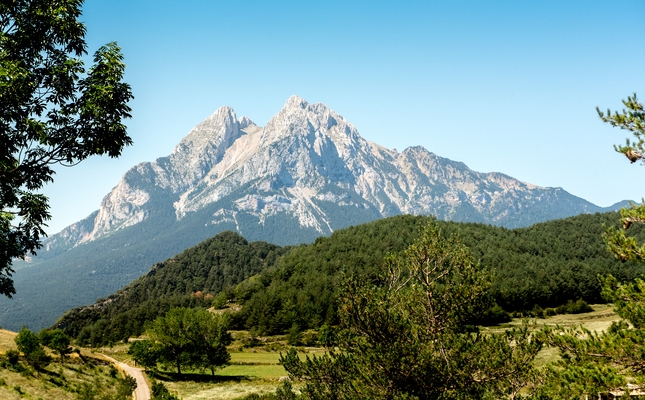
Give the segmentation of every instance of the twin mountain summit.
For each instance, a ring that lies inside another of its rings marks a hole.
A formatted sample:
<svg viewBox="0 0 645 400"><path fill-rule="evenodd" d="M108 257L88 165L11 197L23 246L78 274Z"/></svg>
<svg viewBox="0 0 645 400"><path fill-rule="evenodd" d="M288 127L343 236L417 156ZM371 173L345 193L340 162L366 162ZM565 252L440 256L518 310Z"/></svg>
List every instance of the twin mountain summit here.
<svg viewBox="0 0 645 400"><path fill-rule="evenodd" d="M260 240L282 245L308 242L342 228L400 214L433 215L440 219L467 222L477 222L513 228L584 213L604 212L620 208L625 202L606 208L601 208L560 188L545 188L522 182L501 173L482 173L471 170L465 164L440 157L419 146L397 152L363 139L353 125L324 104L311 104L294 95L263 128L246 117L238 118L231 107L222 107L190 131L167 157L139 164L128 170L113 190L102 200L99 210L47 239L35 258L15 264L15 299L0 299L0 326L18 331L23 324L36 330L50 325L68 309L93 302L112 293L146 272L151 266L225 230L236 231L250 241Z"/></svg>

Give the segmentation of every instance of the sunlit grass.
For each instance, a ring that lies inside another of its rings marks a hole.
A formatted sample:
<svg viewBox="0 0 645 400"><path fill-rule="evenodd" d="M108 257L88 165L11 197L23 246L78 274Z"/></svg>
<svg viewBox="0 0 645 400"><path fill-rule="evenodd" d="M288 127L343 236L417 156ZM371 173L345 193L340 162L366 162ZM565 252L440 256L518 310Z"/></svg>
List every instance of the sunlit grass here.
<svg viewBox="0 0 645 400"><path fill-rule="evenodd" d="M620 320L618 316L613 310L613 305L609 304L597 304L591 306L592 312L577 314L563 314L541 318L530 318L526 319L533 329L540 329L545 326L555 326L572 327L581 325L589 330L601 332L607 330L612 322ZM501 333L509 329L520 326L524 323L524 319L516 318L510 322L488 327L482 327L481 331L491 333Z"/></svg>
<svg viewBox="0 0 645 400"><path fill-rule="evenodd" d="M528 319L530 326L533 330L541 329L546 326L552 326L571 327L582 326L590 331L603 332L607 330L613 322L618 321L619 317L613 310L613 305L609 304L597 304L591 306L592 312L577 314L563 314L552 316L545 318L536 318ZM538 368L546 365L551 362L557 361L560 357L557 348L546 348L542 349L535 358L534 363ZM520 326L524 323L524 319L513 319L511 322L490 327L485 327L481 328L483 332L494 333L501 333L509 329Z"/></svg>
<svg viewBox="0 0 645 400"><path fill-rule="evenodd" d="M5 353L8 349L17 349L14 339L17 335L17 333L8 330L0 329L0 352Z"/></svg>
<svg viewBox="0 0 645 400"><path fill-rule="evenodd" d="M169 370L160 374L159 378L169 390L185 400L218 399L234 399L254 393L260 394L270 392L274 392L280 383L280 379L286 377L287 373L283 366L279 364L280 351L268 351L262 346L254 348L231 352L230 365L215 371L215 376L211 376L210 371L198 371L186 370L181 377L177 376L174 370ZM298 355L302 358L308 356L324 354L324 350L320 348L302 348ZM284 349L289 348L285 344Z"/></svg>
<svg viewBox="0 0 645 400"><path fill-rule="evenodd" d="M37 371L27 365L23 360L16 366L4 365L0 367L0 399L40 399L44 400L51 399L77 399L79 390L83 384L89 385L104 394L115 394L116 380L110 376L110 366L87 358L85 362L76 357L69 357L68 362L61 363L56 359L42 370Z"/></svg>
<svg viewBox="0 0 645 400"><path fill-rule="evenodd" d="M234 333L236 340L231 347L231 356L230 365L216 371L213 377L210 371L201 371L183 370L184 374L179 378L172 369L161 373L158 377L171 392L186 400L225 399L230 400L246 396L253 393L260 393L274 392L280 381L287 373L279 363L280 352L285 353L289 347L282 337L259 338L259 345L255 347L244 347L244 341L248 336L247 332L239 331ZM544 325L576 326L581 325L588 329L596 331L605 331L613 322L618 320L618 316L614 313L611 305L592 305L593 311L588 313L559 315L542 318L528 319L533 329L541 329ZM116 345L92 350L91 352L102 353L121 361L131 363L131 358L127 353L128 345L121 343ZM545 348L537 356L535 362L536 366L542 366L559 358L557 349ZM521 319L515 319L508 323L490 327L482 327L482 332L499 333L525 323ZM325 353L323 348L300 348L300 358Z"/></svg>

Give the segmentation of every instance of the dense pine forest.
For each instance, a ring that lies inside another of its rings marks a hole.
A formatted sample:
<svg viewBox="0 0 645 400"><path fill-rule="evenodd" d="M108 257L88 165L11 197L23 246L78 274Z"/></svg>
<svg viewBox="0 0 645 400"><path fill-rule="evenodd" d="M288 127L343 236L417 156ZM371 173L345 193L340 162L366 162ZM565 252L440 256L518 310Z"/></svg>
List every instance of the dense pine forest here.
<svg viewBox="0 0 645 400"><path fill-rule="evenodd" d="M151 321L174 307L230 307L238 311L232 314L232 328L251 330L260 334L278 334L293 329L319 328L324 325L332 326L338 323L336 291L340 282L351 277L378 282L387 254L399 253L413 242L422 228L430 222L430 217L404 215L390 218L337 231L329 237L321 237L313 243L290 248L259 242L248 242L236 233L224 232L168 260L153 266L148 273L106 299L100 299L92 306L71 310L58 320L56 325L84 344L96 345L119 341L143 333L145 321ZM488 318L498 318L506 313L534 314L544 308L560 306L579 299L589 303L602 302L598 275L611 274L621 281L630 280L645 273L645 266L634 262L622 263L607 251L601 236L603 225L617 225L619 218L617 212L579 216L539 224L526 228L512 230L481 224L436 222L444 235L459 234L462 241L484 267L492 270L494 278L490 294L497 306ZM634 234L642 240L645 234L640 227L635 227Z"/></svg>

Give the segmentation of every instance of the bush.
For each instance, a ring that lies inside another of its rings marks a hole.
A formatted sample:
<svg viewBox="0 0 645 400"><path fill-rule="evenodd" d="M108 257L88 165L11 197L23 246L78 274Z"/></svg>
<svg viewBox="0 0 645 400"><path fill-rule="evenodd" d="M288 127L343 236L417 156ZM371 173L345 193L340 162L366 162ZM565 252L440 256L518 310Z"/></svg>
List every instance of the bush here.
<svg viewBox="0 0 645 400"><path fill-rule="evenodd" d="M297 324L294 324L289 330L287 336L286 335L287 342L289 345L294 346L300 345L302 342L302 334Z"/></svg>
<svg viewBox="0 0 645 400"><path fill-rule="evenodd" d="M584 300L580 299L579 299L575 302L569 301L567 304L567 313L573 314L577 314L589 312L593 311L593 310Z"/></svg>
<svg viewBox="0 0 645 400"><path fill-rule="evenodd" d="M255 330L251 330L248 335L242 338L243 347L250 348L259 346L263 344L258 338L256 334Z"/></svg>
<svg viewBox="0 0 645 400"><path fill-rule="evenodd" d="M5 356L10 365L14 366L18 363L20 354L20 352L16 350L12 349L11 349L6 352Z"/></svg>
<svg viewBox="0 0 645 400"><path fill-rule="evenodd" d="M325 347L330 347L336 344L336 330L332 327L326 324L321 326L318 333L318 340L319 344Z"/></svg>
<svg viewBox="0 0 645 400"><path fill-rule="evenodd" d="M542 311L542 316L547 317L562 314L577 314L589 312L594 311L588 304L588 303L581 299L579 299L574 302L570 300L566 303L554 308L547 308ZM531 315L536 316L540 317L540 315Z"/></svg>
<svg viewBox="0 0 645 400"><path fill-rule="evenodd" d="M37 335L25 327L23 327L15 338L14 340L17 345L19 351L23 353L28 363L32 366L37 369L43 368L51 362L51 358L46 353Z"/></svg>
<svg viewBox="0 0 645 400"><path fill-rule="evenodd" d="M152 394L151 400L180 400L177 396L172 395L164 385L160 382L155 381L152 384L151 390Z"/></svg>
<svg viewBox="0 0 645 400"><path fill-rule="evenodd" d="M227 304L228 300L226 293L222 290L214 299L212 303L212 306L216 309L223 309L226 304Z"/></svg>
<svg viewBox="0 0 645 400"><path fill-rule="evenodd" d="M307 346L314 346L318 344L318 335L316 332L312 331L308 331L301 334L301 341L302 345Z"/></svg>
<svg viewBox="0 0 645 400"><path fill-rule="evenodd" d="M137 383L135 378L127 374L124 379L120 379L117 388L117 398L130 398L137 386Z"/></svg>
<svg viewBox="0 0 645 400"><path fill-rule="evenodd" d="M486 325L484 326L494 325L511 321L511 317L509 313L505 311L502 307L497 304L495 304L483 313L479 320L475 321L477 324Z"/></svg>

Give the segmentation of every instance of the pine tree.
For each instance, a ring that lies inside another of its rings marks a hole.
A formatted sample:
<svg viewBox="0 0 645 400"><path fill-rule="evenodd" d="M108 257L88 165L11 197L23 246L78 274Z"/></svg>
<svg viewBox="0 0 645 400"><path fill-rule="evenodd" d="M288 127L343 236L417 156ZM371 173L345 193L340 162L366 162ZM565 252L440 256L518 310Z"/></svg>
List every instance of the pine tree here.
<svg viewBox="0 0 645 400"><path fill-rule="evenodd" d="M306 383L301 392L311 399L427 399L458 399L514 397L529 382L533 372L532 361L542 344L532 337L526 327L501 334L484 334L469 324L491 304L487 294L491 281L491 275L478 264L457 237L444 238L433 222L415 243L400 256L390 256L387 260L388 271L377 284L351 279L345 283L340 299L340 313L344 331L339 338L339 350L301 361L293 348L281 359L290 376Z"/></svg>
<svg viewBox="0 0 645 400"><path fill-rule="evenodd" d="M613 323L606 332L594 332L582 327L568 328L545 328L543 339L546 343L559 349L561 360L549 366L541 390L548 398L571 398L577 396L594 396L614 390L628 392L629 384L639 384L645 382L645 281L636 278L633 282L621 284L612 275L601 278L603 289L602 294L605 299L614 304L616 313L621 317L621 321ZM604 113L596 109L602 121L631 132L635 138L626 140L625 145L615 146L615 150L625 155L632 163L645 160L645 111L635 94L622 102L626 108L621 113L608 111ZM621 210L622 230L611 226L605 230L603 237L609 250L619 259L624 262L630 260L645 261L645 246L639 246L635 238L627 236L627 230L635 223L645 223L645 203L632 205Z"/></svg>
<svg viewBox="0 0 645 400"><path fill-rule="evenodd" d="M620 112L612 112L608 109L606 114L597 109L598 114L603 121L611 125L628 131L633 134L633 139L627 138L625 145L614 146L616 151L623 154L633 163L638 161L645 162L645 110L643 104L639 102L635 93L622 102L627 107ZM631 204L631 207L621 209L622 230L611 227L605 230L604 238L610 250L622 261L632 260L645 261L645 245L639 246L635 239L626 235L627 229L635 223L645 223L645 203L640 204Z"/></svg>

